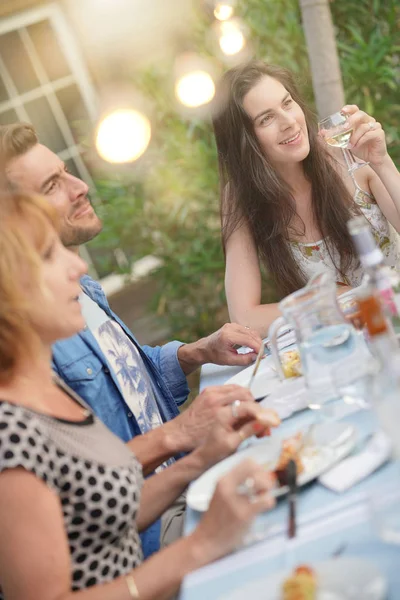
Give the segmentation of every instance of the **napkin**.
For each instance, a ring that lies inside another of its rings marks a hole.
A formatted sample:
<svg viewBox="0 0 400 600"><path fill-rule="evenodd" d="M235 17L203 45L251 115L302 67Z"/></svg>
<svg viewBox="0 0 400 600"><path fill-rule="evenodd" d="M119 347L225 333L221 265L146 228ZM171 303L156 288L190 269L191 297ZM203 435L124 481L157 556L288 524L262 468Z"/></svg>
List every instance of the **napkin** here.
<svg viewBox="0 0 400 600"><path fill-rule="evenodd" d="M309 393L305 385L304 377L300 377L296 378L289 378L278 384L276 389L264 400L260 402L260 405L265 408L269 408L276 411L281 420L285 419L292 415L293 413L304 409L308 406L309 398Z"/></svg>
<svg viewBox="0 0 400 600"><path fill-rule="evenodd" d="M382 431L377 431L371 438L362 450L357 454L347 457L337 465L319 477L319 482L328 488L335 492L341 493L347 490L374 472L380 466L389 459L392 449L392 443L386 434Z"/></svg>

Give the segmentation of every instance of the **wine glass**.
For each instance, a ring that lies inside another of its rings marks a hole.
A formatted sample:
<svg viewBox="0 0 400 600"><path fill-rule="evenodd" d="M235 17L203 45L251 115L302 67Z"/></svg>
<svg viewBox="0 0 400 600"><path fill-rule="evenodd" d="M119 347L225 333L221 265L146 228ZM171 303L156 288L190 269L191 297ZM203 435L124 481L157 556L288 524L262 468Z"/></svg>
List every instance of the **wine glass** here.
<svg viewBox="0 0 400 600"><path fill-rule="evenodd" d="M341 148L344 156L349 173L352 173L356 170L368 164L364 162L360 163L356 161L352 153L348 150L348 146L353 130L349 125L346 114L339 111L322 120L318 123L319 131L323 133L323 137L328 145Z"/></svg>

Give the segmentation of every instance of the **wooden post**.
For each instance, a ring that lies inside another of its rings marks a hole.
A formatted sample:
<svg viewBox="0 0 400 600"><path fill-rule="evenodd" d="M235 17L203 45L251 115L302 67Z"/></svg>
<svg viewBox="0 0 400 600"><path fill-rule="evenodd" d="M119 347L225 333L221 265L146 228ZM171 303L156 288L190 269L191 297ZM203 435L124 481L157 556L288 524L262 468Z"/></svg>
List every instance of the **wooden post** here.
<svg viewBox="0 0 400 600"><path fill-rule="evenodd" d="M329 0L299 0L311 69L315 98L319 117L323 118L341 109L345 103L343 87L334 31L329 4Z"/></svg>

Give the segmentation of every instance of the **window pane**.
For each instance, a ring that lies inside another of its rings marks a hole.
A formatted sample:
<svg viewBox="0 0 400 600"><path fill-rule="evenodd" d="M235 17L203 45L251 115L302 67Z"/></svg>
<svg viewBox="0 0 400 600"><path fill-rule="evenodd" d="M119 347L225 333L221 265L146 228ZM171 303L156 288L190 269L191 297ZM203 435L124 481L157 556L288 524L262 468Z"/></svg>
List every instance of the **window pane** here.
<svg viewBox="0 0 400 600"><path fill-rule="evenodd" d="M53 114L47 98L43 97L25 104L26 110L32 123L36 129L41 143L50 148L53 152L58 153L66 149L67 146Z"/></svg>
<svg viewBox="0 0 400 600"><path fill-rule="evenodd" d="M47 19L32 25L27 28L41 61L50 80L55 80L71 74L70 70L63 53L58 43L50 23Z"/></svg>
<svg viewBox="0 0 400 600"><path fill-rule="evenodd" d="M9 97L7 92L3 81L1 77L0 78L0 103L5 101L9 100Z"/></svg>
<svg viewBox="0 0 400 600"><path fill-rule="evenodd" d="M91 126L90 119L83 100L78 88L76 85L71 85L56 92L57 97L60 103L73 134L75 141L79 144L91 134Z"/></svg>
<svg viewBox="0 0 400 600"><path fill-rule="evenodd" d="M15 31L0 36L0 53L7 69L19 93L22 93L33 89L39 86L39 81L37 78L28 55L17 32Z"/></svg>
<svg viewBox="0 0 400 600"><path fill-rule="evenodd" d="M14 109L11 109L4 112L0 113L0 125L6 125L14 123L18 121L19 121L17 114Z"/></svg>

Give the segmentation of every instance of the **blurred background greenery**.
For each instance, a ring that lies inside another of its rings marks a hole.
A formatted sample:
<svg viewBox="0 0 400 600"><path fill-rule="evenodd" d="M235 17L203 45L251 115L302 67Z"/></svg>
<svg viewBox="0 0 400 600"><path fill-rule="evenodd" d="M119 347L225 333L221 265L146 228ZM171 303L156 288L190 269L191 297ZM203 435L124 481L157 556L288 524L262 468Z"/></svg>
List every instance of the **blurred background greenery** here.
<svg viewBox="0 0 400 600"><path fill-rule="evenodd" d="M224 260L220 238L218 177L216 153L211 126L208 117L193 119L178 113L170 83L171 63L158 63L140 74L134 84L153 102L153 138L149 149L134 170L119 171L117 175L107 172L96 181L99 195L104 201L99 210L105 222L104 232L91 243L98 254L102 249L122 247L128 260L125 270L140 257L151 254L163 260L161 267L152 273L156 291L150 307L172 336L189 342L216 329L228 319L224 293ZM400 108L398 91L400 82L400 5L398 0L333 0L331 5L347 102L357 104L384 124L391 155L400 167ZM313 103L312 86L298 0L238 0L236 11L247 25L254 55L294 71L307 98ZM190 33L192 48L204 55L211 56L206 41L210 22L207 14L199 12L196 30ZM276 300L276 294L266 278L264 284L264 301Z"/></svg>

